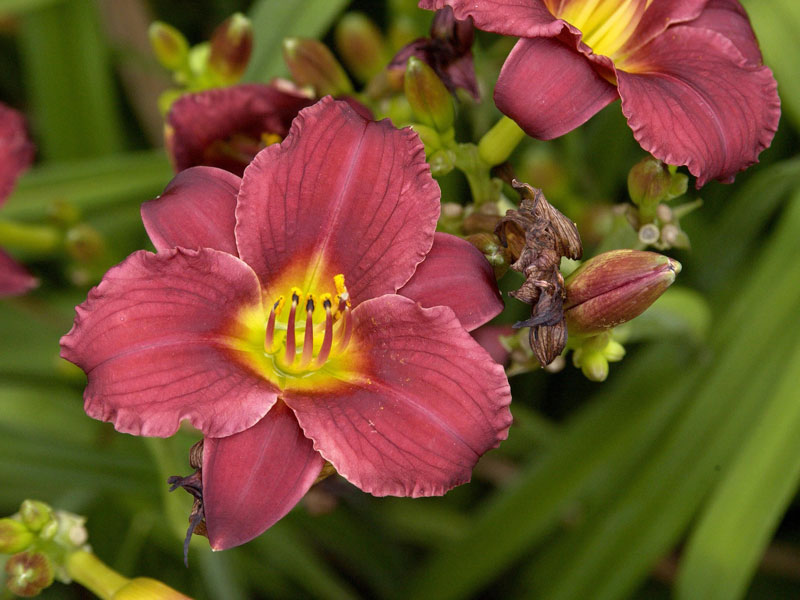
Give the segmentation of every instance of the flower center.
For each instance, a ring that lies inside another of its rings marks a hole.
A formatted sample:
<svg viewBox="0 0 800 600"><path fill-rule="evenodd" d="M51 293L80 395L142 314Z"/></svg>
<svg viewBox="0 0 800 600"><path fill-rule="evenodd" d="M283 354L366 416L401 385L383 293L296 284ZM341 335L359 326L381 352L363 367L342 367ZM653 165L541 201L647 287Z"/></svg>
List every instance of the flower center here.
<svg viewBox="0 0 800 600"><path fill-rule="evenodd" d="M336 294L324 293L317 298L313 293L304 294L300 288L293 287L287 297L279 296L274 302L266 322L264 338L264 353L272 358L276 368L286 375L295 376L317 371L327 363L332 356L340 354L346 350L352 336L352 318L350 314L350 300L344 281L344 275L334 276ZM283 321L281 317L287 302L289 306L287 319Z"/></svg>
<svg viewBox="0 0 800 600"><path fill-rule="evenodd" d="M204 161L208 164L226 164L231 163L248 165L259 151L268 146L282 141L281 136L275 133L263 132L259 138L242 133L235 133L225 139L214 140L204 151Z"/></svg>
<svg viewBox="0 0 800 600"><path fill-rule="evenodd" d="M553 15L566 21L581 30L584 41L594 52L615 59L615 55L626 43L638 25L646 9L654 0L582 0L545 0L547 7Z"/></svg>

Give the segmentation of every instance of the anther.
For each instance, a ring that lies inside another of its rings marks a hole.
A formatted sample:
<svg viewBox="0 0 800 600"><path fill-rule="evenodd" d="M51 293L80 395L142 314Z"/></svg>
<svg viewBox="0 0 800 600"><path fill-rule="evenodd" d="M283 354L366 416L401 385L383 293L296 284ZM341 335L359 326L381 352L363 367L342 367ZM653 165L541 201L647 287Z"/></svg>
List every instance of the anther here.
<svg viewBox="0 0 800 600"><path fill-rule="evenodd" d="M298 288L293 288L291 295L292 300L287 324L286 345L286 351L285 360L286 364L291 365L294 361L296 352L295 329L295 324L296 310L300 300L301 292Z"/></svg>
<svg viewBox="0 0 800 600"><path fill-rule="evenodd" d="M303 347L303 351L300 366L304 367L310 362L313 355L313 323L314 301L312 294L308 294L306 305L306 320Z"/></svg>
<svg viewBox="0 0 800 600"><path fill-rule="evenodd" d="M266 352L271 353L274 340L274 334L276 317L279 316L284 304L284 297L280 296L278 300L274 304L269 316L266 328L264 348Z"/></svg>
<svg viewBox="0 0 800 600"><path fill-rule="evenodd" d="M330 354L333 337L333 328L332 305L329 293L328 294L323 295L323 306L326 313L325 330L323 340L317 360L316 362L318 366L322 366L327 360Z"/></svg>

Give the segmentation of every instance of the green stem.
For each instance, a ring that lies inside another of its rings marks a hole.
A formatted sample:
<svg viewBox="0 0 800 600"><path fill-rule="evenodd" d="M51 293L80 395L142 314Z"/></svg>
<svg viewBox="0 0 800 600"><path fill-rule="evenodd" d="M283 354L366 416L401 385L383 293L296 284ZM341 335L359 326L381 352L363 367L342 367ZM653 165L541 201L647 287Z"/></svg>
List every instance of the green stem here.
<svg viewBox="0 0 800 600"><path fill-rule="evenodd" d="M49 253L61 248L63 244L63 235L57 228L46 225L38 225L0 220L0 246L43 253Z"/></svg>
<svg viewBox="0 0 800 600"><path fill-rule="evenodd" d="M525 132L510 118L504 116L479 140L478 149L480 158L490 166L493 166L505 162L517 146L526 136Z"/></svg>
<svg viewBox="0 0 800 600"><path fill-rule="evenodd" d="M76 551L68 556L66 562L66 569L71 578L103 600L108 600L131 580L112 570L94 555L85 551Z"/></svg>
<svg viewBox="0 0 800 600"><path fill-rule="evenodd" d="M499 197L500 187L491 179L490 166L480 157L478 146L470 143L456 144L454 150L456 158L455 164L466 176L475 205L480 206L487 203L497 201Z"/></svg>

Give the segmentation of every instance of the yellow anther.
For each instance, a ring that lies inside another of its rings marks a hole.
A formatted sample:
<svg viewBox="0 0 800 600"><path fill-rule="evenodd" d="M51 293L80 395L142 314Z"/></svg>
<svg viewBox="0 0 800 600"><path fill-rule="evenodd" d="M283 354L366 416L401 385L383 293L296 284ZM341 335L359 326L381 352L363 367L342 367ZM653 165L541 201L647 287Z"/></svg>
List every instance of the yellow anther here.
<svg viewBox="0 0 800 600"><path fill-rule="evenodd" d="M303 292L300 288L296 287L292 287L290 296L292 300L292 303L299 303L300 299L303 297Z"/></svg>
<svg viewBox="0 0 800 600"><path fill-rule="evenodd" d="M313 313L315 309L315 304L316 304L314 296L312 293L308 293L306 297L306 311L309 311Z"/></svg>
<svg viewBox="0 0 800 600"><path fill-rule="evenodd" d="M280 315L285 303L285 299L282 295L274 302L273 309L276 317Z"/></svg>
<svg viewBox="0 0 800 600"><path fill-rule="evenodd" d="M334 276L334 283L336 288L337 294L337 298L345 301L348 307L351 305L350 301L350 297L345 284L345 279L343 274L338 274Z"/></svg>
<svg viewBox="0 0 800 600"><path fill-rule="evenodd" d="M282 141L282 137L279 135L274 133L264 132L261 136L261 141L267 146L277 143L279 143Z"/></svg>
<svg viewBox="0 0 800 600"><path fill-rule="evenodd" d="M327 309L331 309L332 307L332 298L331 294L327 293L325 293L320 296L320 300L322 303L323 307Z"/></svg>

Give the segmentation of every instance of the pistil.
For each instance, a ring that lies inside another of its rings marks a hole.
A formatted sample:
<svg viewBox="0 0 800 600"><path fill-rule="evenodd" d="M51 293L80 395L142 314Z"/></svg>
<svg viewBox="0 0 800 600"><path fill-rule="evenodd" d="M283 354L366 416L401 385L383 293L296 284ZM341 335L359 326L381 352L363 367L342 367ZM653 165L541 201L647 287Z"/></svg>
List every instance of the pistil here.
<svg viewBox="0 0 800 600"><path fill-rule="evenodd" d="M298 288L293 288L291 297L292 301L287 324L286 345L285 364L289 365L293 364L296 353L295 326L295 321L297 305L299 304L301 292Z"/></svg>

